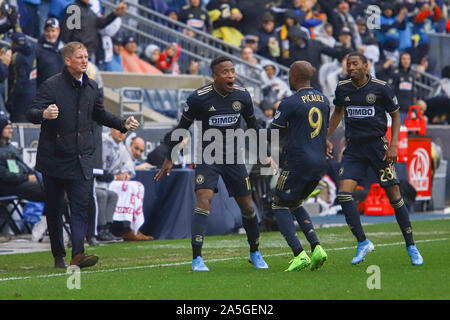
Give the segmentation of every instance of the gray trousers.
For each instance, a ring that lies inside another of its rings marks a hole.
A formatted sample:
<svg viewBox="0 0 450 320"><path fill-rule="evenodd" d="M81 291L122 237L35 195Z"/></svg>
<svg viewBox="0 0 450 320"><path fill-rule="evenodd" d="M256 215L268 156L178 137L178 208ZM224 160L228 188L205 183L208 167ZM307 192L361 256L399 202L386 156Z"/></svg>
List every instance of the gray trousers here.
<svg viewBox="0 0 450 320"><path fill-rule="evenodd" d="M106 189L97 187L95 190L97 198L98 212L98 226L104 226L109 223L113 223L113 217L118 199L118 195L114 192Z"/></svg>

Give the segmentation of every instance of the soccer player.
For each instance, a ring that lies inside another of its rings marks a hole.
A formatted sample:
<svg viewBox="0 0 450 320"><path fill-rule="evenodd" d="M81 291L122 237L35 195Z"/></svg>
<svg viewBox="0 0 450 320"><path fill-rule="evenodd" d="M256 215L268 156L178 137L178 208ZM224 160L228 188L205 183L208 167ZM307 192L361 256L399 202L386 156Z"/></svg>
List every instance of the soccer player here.
<svg viewBox="0 0 450 320"><path fill-rule="evenodd" d="M192 270L197 271L210 271L203 261L201 252L207 225L207 221L214 192L217 186L219 175L221 175L230 195L234 197L241 210L244 230L245 229L250 247L250 260L257 269L269 268L258 249L259 243L259 232L257 219L252 198L250 181L244 164L207 164L203 163L195 166L195 173L196 207L194 211L191 228L191 242L193 251ZM212 128L220 130L225 138L226 130L239 128L239 122L241 115L245 120L249 128L256 128L256 122L251 97L246 89L236 84L235 68L231 60L226 57L218 57L211 62L211 68L214 82L199 89L189 96L181 119L177 128L188 129L195 119L201 121L203 131ZM173 164L171 157L172 150L178 142L176 141L171 143L168 154L160 170L154 178L159 181L165 174L169 175ZM203 150L210 143L203 142ZM236 160L236 151L234 155Z"/></svg>
<svg viewBox="0 0 450 320"><path fill-rule="evenodd" d="M309 266L313 270L320 268L327 259L327 255L320 244L308 213L302 206L303 201L314 191L326 170L327 142L326 138L330 111L328 99L320 92L311 87L311 80L314 75L315 69L308 61L297 61L291 65L289 75L290 86L296 93L282 101L275 115L270 129L280 129L282 134L287 135L286 149L287 153L287 164L283 169L276 186L276 193L272 208L275 215L279 229L293 252L294 258L286 271L295 271L303 269ZM296 218L311 246L312 255L311 259L303 249L297 236L292 214Z"/></svg>
<svg viewBox="0 0 450 320"><path fill-rule="evenodd" d="M337 199L341 206L347 223L358 242L356 255L352 260L352 264L357 264L363 261L366 253L374 250L374 244L366 238L360 220L360 215L353 199L352 194L360 178L366 176L366 170L370 167L376 171L381 185L385 190L391 204L395 211L395 216L405 240L408 252L413 265L423 265L423 259L415 245L408 210L401 196L394 165L397 160L397 148L400 126L400 117L398 101L391 88L386 82L373 78L368 72L368 63L366 57L358 52L348 54L347 69L350 79L339 82L336 89L334 103L336 107L331 118L327 136L331 136L345 115L345 133L347 142L341 163L339 189ZM390 146L385 136L387 126L386 111L392 118L392 138Z"/></svg>

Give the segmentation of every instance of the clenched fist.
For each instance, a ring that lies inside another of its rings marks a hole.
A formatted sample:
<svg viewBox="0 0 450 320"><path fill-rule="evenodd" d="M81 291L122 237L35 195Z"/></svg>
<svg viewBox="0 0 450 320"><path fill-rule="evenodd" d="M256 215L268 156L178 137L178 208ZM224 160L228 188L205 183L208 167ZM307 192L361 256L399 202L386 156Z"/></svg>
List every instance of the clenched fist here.
<svg viewBox="0 0 450 320"><path fill-rule="evenodd" d="M49 120L55 119L57 118L59 114L59 110L57 106L55 104L51 104L53 105L48 106L48 108L44 110L43 114L43 118Z"/></svg>
<svg viewBox="0 0 450 320"><path fill-rule="evenodd" d="M128 131L132 131L136 130L139 126L139 122L136 120L135 120L133 116L131 116L127 118L125 123L125 127Z"/></svg>

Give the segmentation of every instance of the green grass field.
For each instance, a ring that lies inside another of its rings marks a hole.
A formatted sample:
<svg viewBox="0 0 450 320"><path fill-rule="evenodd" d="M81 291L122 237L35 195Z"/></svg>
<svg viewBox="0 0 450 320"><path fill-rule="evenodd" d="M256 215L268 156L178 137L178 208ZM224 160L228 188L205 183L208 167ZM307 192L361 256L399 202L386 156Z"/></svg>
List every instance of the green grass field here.
<svg viewBox="0 0 450 320"><path fill-rule="evenodd" d="M52 267L53 260L50 252L8 255L0 255L0 299L166 299L170 300L185 299L249 299L253 300L272 299L294 300L303 299L450 299L450 220L431 220L413 222L416 243L426 262L420 267L411 266L397 223L370 225L365 227L366 234L376 246L376 250L368 255L363 263L357 266L351 266L350 261L356 251L353 237L347 227L338 227L317 229L318 236L329 257L323 268L315 273L308 270L290 273L283 272L293 255L279 232L262 233L260 249L271 269L265 270L256 270L247 262L248 247L245 235L206 237L203 253L204 258L211 271L204 273L191 272L191 258L190 239L111 244L87 249L88 253L94 253L100 256L99 265L81 271L81 290L68 290L67 285L68 275ZM368 290L366 283L370 275L366 271L371 264L379 266L381 273L381 289ZM300 232L300 239L309 253L309 246Z"/></svg>

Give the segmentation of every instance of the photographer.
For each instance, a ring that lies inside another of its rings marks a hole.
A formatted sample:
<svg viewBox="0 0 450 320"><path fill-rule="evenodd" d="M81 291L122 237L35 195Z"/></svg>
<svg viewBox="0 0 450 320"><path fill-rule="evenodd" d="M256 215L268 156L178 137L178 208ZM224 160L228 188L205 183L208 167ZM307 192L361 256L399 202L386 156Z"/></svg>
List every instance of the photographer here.
<svg viewBox="0 0 450 320"><path fill-rule="evenodd" d="M11 29L15 29L16 32L21 32L21 28L19 24L17 22L18 15L15 7L10 5L6 0L0 1L0 34L1 34L5 33Z"/></svg>

